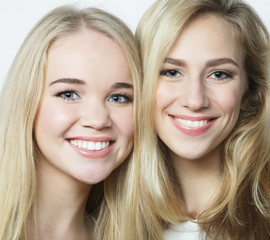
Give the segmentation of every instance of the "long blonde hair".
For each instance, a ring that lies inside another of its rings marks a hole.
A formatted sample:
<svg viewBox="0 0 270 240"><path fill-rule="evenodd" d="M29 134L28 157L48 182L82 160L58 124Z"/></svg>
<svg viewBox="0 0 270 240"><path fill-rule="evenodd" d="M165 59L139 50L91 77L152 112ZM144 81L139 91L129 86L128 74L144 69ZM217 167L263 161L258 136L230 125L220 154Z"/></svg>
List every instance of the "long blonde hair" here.
<svg viewBox="0 0 270 240"><path fill-rule="evenodd" d="M270 239L270 149L269 132L270 124L269 85L270 79L269 74L270 64L269 33L254 10L241 0L157 0L144 14L137 27L136 36L139 42L143 66L144 77L142 94L144 103L139 124L141 140L140 155L140 206L145 227L144 239L162 239L162 232L167 225L190 219L181 208L179 201L180 188L176 176L174 168L168 156L168 149L159 139L154 128L154 116L153 112L155 95L160 68L173 44L186 26L195 18L204 14L216 14L229 23L244 53L244 65L248 80L248 87L245 97L245 106L241 112L235 128L224 142L223 147L223 182L221 191L214 204L200 216L199 223L203 230L213 239Z"/></svg>
<svg viewBox="0 0 270 240"><path fill-rule="evenodd" d="M50 12L37 23L25 39L10 69L2 90L0 104L0 175L0 239L11 240L19 239L26 240L30 238L29 229L37 228L36 217L36 209L35 204L37 187L35 166L38 149L35 143L33 131L33 125L43 88L48 49L55 40L84 28L94 29L115 40L123 50L129 64L134 86L134 122L136 128L137 118L137 107L140 102L140 86L141 82L140 61L136 40L131 32L121 20L101 10L93 8L78 9L71 6L65 6L54 9ZM97 214L98 229L96 238L105 239L121 239L122 234L119 226L120 221L115 218L123 213L119 204L128 202L123 195L124 187L120 186L126 175L131 161L127 159L104 183L104 192L101 183L95 188L94 195L89 198L89 212L94 206L98 208L101 215Z"/></svg>

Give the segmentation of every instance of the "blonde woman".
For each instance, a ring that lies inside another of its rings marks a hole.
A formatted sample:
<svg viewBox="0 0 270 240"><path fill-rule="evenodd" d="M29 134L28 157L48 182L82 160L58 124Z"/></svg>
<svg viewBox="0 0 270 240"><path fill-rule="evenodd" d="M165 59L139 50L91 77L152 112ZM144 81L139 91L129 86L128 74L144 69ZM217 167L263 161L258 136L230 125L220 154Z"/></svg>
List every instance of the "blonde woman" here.
<svg viewBox="0 0 270 240"><path fill-rule="evenodd" d="M140 63L135 39L129 29L117 18L101 10L89 8L79 10L70 6L63 6L53 10L40 20L26 38L17 55L9 72L1 94L0 149L0 239L10 240L47 239L125 239L125 224L120 220L125 218L129 205L128 194L124 194L128 181L124 181L129 169L133 140L133 129L137 119L136 110L140 97Z"/></svg>
<svg viewBox="0 0 270 240"><path fill-rule="evenodd" d="M144 221L141 226L146 228L141 239L165 239L169 240L184 239L234 239L263 240L270 239L270 150L269 131L270 127L269 90L269 53L269 34L266 28L252 8L242 1L232 0L158 0L146 11L139 24L136 35L139 41L143 64L144 77L142 94L144 103L140 125L141 138L140 181L141 195L140 206Z"/></svg>

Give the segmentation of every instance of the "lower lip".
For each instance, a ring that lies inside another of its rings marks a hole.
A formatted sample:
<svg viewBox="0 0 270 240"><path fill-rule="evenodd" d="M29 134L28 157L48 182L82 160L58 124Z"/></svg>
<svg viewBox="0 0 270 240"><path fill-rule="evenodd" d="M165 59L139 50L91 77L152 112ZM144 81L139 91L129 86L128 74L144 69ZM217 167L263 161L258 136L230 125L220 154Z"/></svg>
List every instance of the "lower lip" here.
<svg viewBox="0 0 270 240"><path fill-rule="evenodd" d="M185 134L191 136L197 136L201 135L205 133L209 130L210 127L212 127L216 120L216 119L210 121L205 125L201 127L198 127L194 128L188 127L182 124L176 120L171 116L169 116L171 120L176 127L178 129Z"/></svg>
<svg viewBox="0 0 270 240"><path fill-rule="evenodd" d="M80 148L74 145L69 142L68 142L73 149L82 156L86 158L102 158L106 157L110 153L112 149L114 144L112 143L107 147L103 149L97 151L93 151L85 149Z"/></svg>

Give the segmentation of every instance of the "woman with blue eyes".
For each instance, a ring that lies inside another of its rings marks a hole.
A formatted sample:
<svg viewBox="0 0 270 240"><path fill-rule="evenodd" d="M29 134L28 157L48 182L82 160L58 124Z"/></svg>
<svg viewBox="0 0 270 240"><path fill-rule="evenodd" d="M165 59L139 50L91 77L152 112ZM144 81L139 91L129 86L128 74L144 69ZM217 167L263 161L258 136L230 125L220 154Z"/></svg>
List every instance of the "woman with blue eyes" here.
<svg viewBox="0 0 270 240"><path fill-rule="evenodd" d="M157 0L143 16L138 26L136 34L140 45L144 76L142 95L143 106L140 124L141 147L136 149L140 155L140 208L142 212L142 239L191 240L196 239L246 239L253 240L270 238L270 150L269 131L270 127L269 88L270 83L269 72L269 33L253 9L242 1L234 0Z"/></svg>
<svg viewBox="0 0 270 240"><path fill-rule="evenodd" d="M125 24L115 17L98 9L87 8L82 10L69 6L64 6L53 10L40 20L27 37L16 57L2 91L1 100L0 194L0 239L13 240L17 239L24 240L94 239L111 240L128 239L126 228L128 222L126 215L130 204L127 192L129 188L127 178L131 163L135 123L137 116L137 108L140 98L140 61L135 38Z"/></svg>

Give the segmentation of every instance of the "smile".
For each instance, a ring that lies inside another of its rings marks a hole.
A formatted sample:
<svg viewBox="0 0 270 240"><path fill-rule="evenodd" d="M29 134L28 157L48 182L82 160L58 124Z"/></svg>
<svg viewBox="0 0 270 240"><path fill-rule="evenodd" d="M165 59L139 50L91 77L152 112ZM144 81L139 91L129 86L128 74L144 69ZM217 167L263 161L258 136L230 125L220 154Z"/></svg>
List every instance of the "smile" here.
<svg viewBox="0 0 270 240"><path fill-rule="evenodd" d="M108 147L109 147L110 143L110 141L98 142L89 141L75 140L70 140L70 143L75 146L79 148L84 149L91 151L99 151Z"/></svg>
<svg viewBox="0 0 270 240"><path fill-rule="evenodd" d="M169 117L176 128L186 135L193 136L198 136L203 134L207 132L215 123L217 119L216 117L208 116L202 117L204 116L198 117L192 117L190 116L184 117L169 115Z"/></svg>
<svg viewBox="0 0 270 240"><path fill-rule="evenodd" d="M175 118L174 116L174 119L184 126L190 128L196 128L206 126L208 122L208 120L204 120L196 121L188 120L179 118Z"/></svg>

